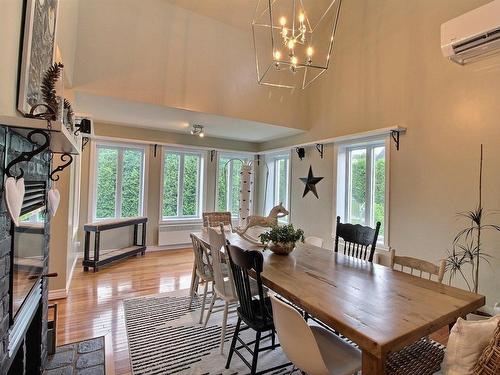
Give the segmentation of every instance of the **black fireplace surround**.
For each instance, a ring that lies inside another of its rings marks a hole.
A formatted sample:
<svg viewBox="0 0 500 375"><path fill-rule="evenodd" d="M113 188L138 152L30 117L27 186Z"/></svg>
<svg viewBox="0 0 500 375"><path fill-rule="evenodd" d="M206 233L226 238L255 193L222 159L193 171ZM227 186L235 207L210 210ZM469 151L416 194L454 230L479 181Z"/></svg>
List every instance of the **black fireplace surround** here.
<svg viewBox="0 0 500 375"><path fill-rule="evenodd" d="M22 167L27 188L31 183L38 186L42 200L32 207L23 207L23 213L33 209L37 218L32 220L33 224L26 223L19 228L15 228L6 210L4 195L5 168L9 162L19 156L21 152L32 151L36 146L10 128L0 125L0 168L3 176L0 182L2 197L0 208L0 374L14 375L33 374L42 374L47 358L47 329L48 287L46 277L41 276L48 274L49 234L50 216L46 212L45 204L49 183L50 163L47 151L37 155L28 162L20 162L10 170L12 175L18 176Z"/></svg>

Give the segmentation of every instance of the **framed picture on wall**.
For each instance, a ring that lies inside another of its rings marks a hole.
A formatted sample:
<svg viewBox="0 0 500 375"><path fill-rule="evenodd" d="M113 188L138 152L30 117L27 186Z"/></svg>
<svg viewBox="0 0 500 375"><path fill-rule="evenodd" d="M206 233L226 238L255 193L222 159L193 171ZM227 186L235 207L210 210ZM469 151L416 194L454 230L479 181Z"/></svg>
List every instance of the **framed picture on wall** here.
<svg viewBox="0 0 500 375"><path fill-rule="evenodd" d="M42 102L41 85L44 74L53 63L55 54L56 44L56 35L58 11L59 0L25 0L24 30L19 84L18 109L22 114L28 114L32 106Z"/></svg>

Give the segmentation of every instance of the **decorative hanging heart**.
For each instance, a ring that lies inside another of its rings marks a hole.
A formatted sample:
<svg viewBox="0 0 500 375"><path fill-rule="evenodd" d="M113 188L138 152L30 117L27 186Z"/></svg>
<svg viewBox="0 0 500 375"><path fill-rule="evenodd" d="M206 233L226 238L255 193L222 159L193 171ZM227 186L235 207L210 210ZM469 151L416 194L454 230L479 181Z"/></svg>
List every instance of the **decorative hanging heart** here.
<svg viewBox="0 0 500 375"><path fill-rule="evenodd" d="M5 200L8 212L15 226L19 226L19 218L21 211L22 206L25 193L25 186L23 177L17 180L12 177L8 177L5 182Z"/></svg>
<svg viewBox="0 0 500 375"><path fill-rule="evenodd" d="M60 191L54 188L51 188L48 193L48 209L51 215L55 217L57 210L60 203Z"/></svg>

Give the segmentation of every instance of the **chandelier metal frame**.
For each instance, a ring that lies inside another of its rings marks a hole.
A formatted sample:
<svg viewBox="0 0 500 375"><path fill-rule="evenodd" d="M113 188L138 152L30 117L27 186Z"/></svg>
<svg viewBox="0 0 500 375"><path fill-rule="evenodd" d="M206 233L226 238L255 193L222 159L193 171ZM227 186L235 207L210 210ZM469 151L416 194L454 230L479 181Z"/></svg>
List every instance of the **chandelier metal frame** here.
<svg viewBox="0 0 500 375"><path fill-rule="evenodd" d="M290 71L290 74L294 74L300 70L305 69L300 87L304 89L322 75L329 67L330 59L334 44L334 38L336 33L341 7L342 0L332 0L324 12L315 25L311 25L307 12L303 14L304 22L300 22L300 27L295 27L295 21L297 2L301 9L305 9L303 0L259 0L256 7L254 18L252 22L252 29L254 49L256 62L257 80L259 84L268 86L292 89L296 88L297 84L292 85L267 81L268 75L272 69L281 69L286 66ZM318 26L322 23L329 13L334 11L333 20L325 64L316 64L311 57L312 53L308 51L308 57L305 61L300 61L296 58L292 61L292 55L289 55L291 60L282 59L280 55L275 53L279 45L275 37L274 32L278 32L286 44L291 39L284 31L284 25L274 24L273 6L280 1L291 1L293 6L292 23L291 31L296 43L304 45L306 35L312 36ZM271 41L271 47L272 61L261 68L260 63L257 44L256 32L258 28L269 28ZM311 69L320 70L312 79L307 79ZM268 24L258 21L268 16L265 13L269 13L269 19ZM267 3L265 9L261 10L261 4ZM335 10L333 6L339 4ZM294 34L295 30L300 33Z"/></svg>

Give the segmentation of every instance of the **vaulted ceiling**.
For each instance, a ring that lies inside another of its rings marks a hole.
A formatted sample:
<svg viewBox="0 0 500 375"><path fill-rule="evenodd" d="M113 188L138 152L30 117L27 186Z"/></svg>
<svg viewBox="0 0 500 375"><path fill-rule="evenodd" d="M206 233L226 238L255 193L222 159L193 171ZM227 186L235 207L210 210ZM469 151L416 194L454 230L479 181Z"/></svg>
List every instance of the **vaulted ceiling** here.
<svg viewBox="0 0 500 375"><path fill-rule="evenodd" d="M64 46L71 35L63 29L60 45L64 61L75 60L69 71L77 110L99 114L96 120L122 124L123 116L117 116L116 106L123 108L123 113L130 113L131 103L135 103L143 109L150 105L157 109L148 116L141 110L138 115L130 117L135 126L154 127L169 131L188 131L179 128L179 112L166 114L165 109L186 111L185 124L196 119L207 122L206 135L237 139L251 132L254 142L296 134L306 130L304 92L263 87L256 83L255 60L250 26L257 0L206 0L202 1L186 0L85 0L80 2L77 10L76 47L74 52ZM99 104L101 98L109 98L114 104L114 114ZM227 131L230 122L234 131ZM225 121L213 121L218 116Z"/></svg>

